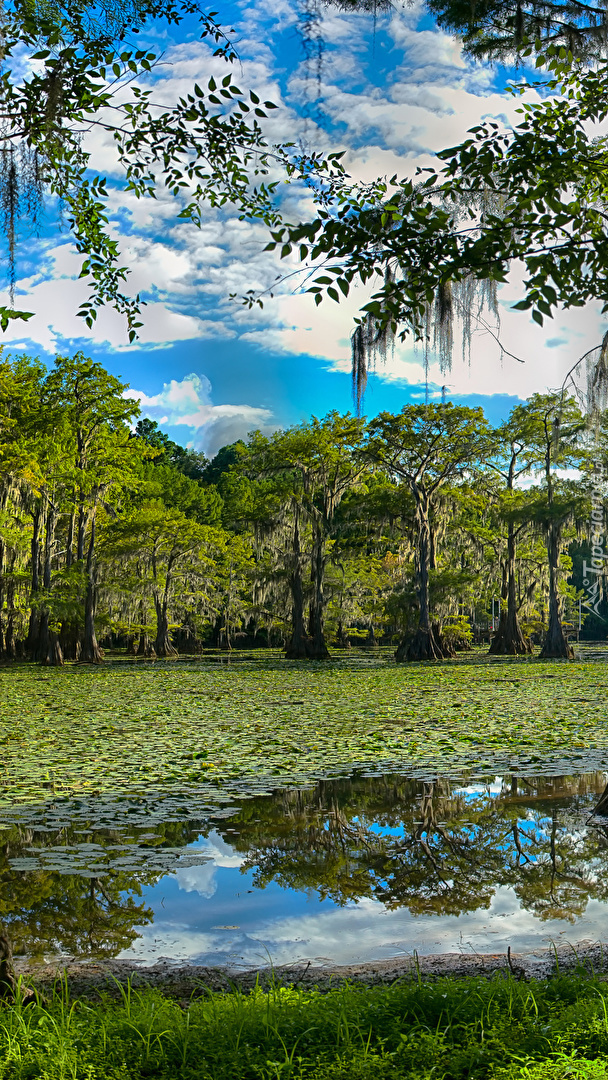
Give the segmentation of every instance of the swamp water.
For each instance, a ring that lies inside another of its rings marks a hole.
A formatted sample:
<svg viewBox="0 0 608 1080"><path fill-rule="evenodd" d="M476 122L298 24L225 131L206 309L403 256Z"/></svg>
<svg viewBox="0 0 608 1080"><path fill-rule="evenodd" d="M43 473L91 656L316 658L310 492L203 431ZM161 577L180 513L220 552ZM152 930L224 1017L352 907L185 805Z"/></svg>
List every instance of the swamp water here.
<svg viewBox="0 0 608 1080"><path fill-rule="evenodd" d="M570 776L482 776L426 781L395 775L356 776L263 795L246 795L231 804L202 806L197 820L183 820L169 802L151 807L128 797L91 812L85 801L59 801L20 823L0 822L0 920L7 926L17 955L87 958L116 957L152 964L163 957L196 963L247 967L307 960L342 964L409 955L456 951L505 952L509 944L516 952L555 944L608 941L608 821L591 816L608 777L603 771Z"/></svg>

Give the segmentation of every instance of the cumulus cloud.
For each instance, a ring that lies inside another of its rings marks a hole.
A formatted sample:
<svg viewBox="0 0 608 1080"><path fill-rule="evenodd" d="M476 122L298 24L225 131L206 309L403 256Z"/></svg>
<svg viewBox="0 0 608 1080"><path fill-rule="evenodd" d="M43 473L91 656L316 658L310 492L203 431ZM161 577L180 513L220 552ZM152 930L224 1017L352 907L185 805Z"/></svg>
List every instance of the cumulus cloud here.
<svg viewBox="0 0 608 1080"><path fill-rule="evenodd" d="M40 243L40 271L19 282L19 307L37 312L27 325L12 324L4 339L13 344L29 341L53 352L59 341L88 339L124 351L201 338L243 340L294 356L312 354L339 372L348 368L353 319L371 290L355 287L346 302L313 308L310 297L299 292L298 276L278 285L277 277L297 268L297 263L263 250L268 238L263 223L243 221L230 209L204 208L200 230L176 218L180 203L161 188L157 200L138 199L115 188L111 192L112 227L131 272L128 288L147 299L139 344L128 346L124 320L111 310L103 310L90 332L75 314L86 295L86 284L78 278L80 259L68 242ZM515 123L521 102L496 90L492 68L470 62L457 42L443 31L429 28L421 0L380 20L379 31L398 59L387 75L369 55L370 18L328 9L322 13L322 32L327 47L319 85L297 56L291 72L281 49L281 35L294 35L299 13L293 0L258 0L242 5L238 31L243 62L237 81L280 105L266 123L270 143L287 140L323 150L347 148L346 164L353 176L366 181L382 173L411 175L419 165L428 165L439 148L455 142L484 117L503 117L503 123ZM509 312L511 301L518 299L517 284L502 291L503 320L500 334L508 350L527 360L524 366L505 356L488 334L475 334L471 366L457 362L448 376L432 365L430 376L439 385L448 382L451 393L530 393L556 383L578 355L601 337L601 317L592 309L561 314L548 332L533 325L526 314ZM193 442L209 451L255 427L271 425L271 414L253 404L213 405L202 381L201 399L190 408L189 418L170 421L191 426ZM226 70L207 42L166 43L163 63L154 72L154 90L168 102L186 93L193 83ZM408 346L398 347L378 376L388 380L419 384L423 378L422 358ZM88 138L95 168L118 177L113 143L95 129ZM292 221L309 216L311 193L293 184L282 192L285 214ZM275 292L262 311L230 303L229 294L242 295L248 290ZM312 92L318 93L327 123L325 131L309 114ZM158 416L175 415L160 403Z"/></svg>
<svg viewBox="0 0 608 1080"><path fill-rule="evenodd" d="M194 866L177 869L175 874L180 890L187 892L195 892L209 900L215 893L217 889L217 871L218 867L227 868L240 868L246 857L236 852L232 846L226 843L219 833L213 830L197 850L204 852L209 858L209 862L199 866Z"/></svg>
<svg viewBox="0 0 608 1080"><path fill-rule="evenodd" d="M150 299L142 305L142 324L137 342L132 346L128 343L126 320L110 307L101 308L90 331L76 313L88 294L86 283L79 278L81 259L69 242L41 250L42 273L20 280L16 297L16 307L34 312L25 329L23 322L13 321L3 336L3 342L13 345L27 340L50 352L55 352L60 342L78 340L86 337L91 343L108 345L113 348L126 350L146 346L159 346L182 340L235 337L236 333L227 320L201 317L188 311L179 310L179 283L173 275L177 266L182 270L185 262L174 252L167 248L165 261L161 245L141 240L139 257L134 256L133 292L149 293L153 280L160 283L156 291L163 297ZM0 294L0 303L9 305L9 294Z"/></svg>
<svg viewBox="0 0 608 1080"><path fill-rule="evenodd" d="M364 898L358 903L339 907L312 895L303 909L289 890L281 890L280 907L275 893L272 916L265 919L255 907L249 912L242 908L238 919L247 925L221 930L216 924L226 922L226 894L212 895L205 904L189 905L186 897L172 895L170 914L161 904L167 885L161 883L145 895L156 915L153 925L138 928L139 937L120 957L153 964L161 954L200 964L223 964L238 963L239 967L289 964L304 959L314 964L367 962L398 956L410 957L414 965L416 955L481 952L506 953L508 945L520 952L549 947L555 942L574 946L584 940L604 940L608 925L606 905L592 899L574 927L565 919L553 919L550 924L522 908L514 889L504 885L496 888L489 904L456 916L415 915L405 907L389 910L380 902Z"/></svg>
<svg viewBox="0 0 608 1080"><path fill-rule="evenodd" d="M246 436L251 431L257 429L270 432L276 429L270 410L245 404L213 404L211 400L212 385L206 376L192 373L179 380L173 380L164 384L162 389L157 395L147 395L142 391L134 389L125 390L125 396L139 401L143 414L166 426L184 426L191 429L189 444L204 451L210 457L214 456L221 447Z"/></svg>

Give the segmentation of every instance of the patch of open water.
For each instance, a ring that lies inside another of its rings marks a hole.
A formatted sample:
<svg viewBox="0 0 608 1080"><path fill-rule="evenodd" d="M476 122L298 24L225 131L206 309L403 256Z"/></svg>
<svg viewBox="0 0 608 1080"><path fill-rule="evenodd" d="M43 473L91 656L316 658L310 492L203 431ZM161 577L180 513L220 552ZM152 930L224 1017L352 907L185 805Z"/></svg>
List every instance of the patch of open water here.
<svg viewBox="0 0 608 1080"><path fill-rule="evenodd" d="M0 835L0 919L8 928L17 954L124 958L152 964L162 957L194 963L252 967L306 960L344 964L418 953L523 951L555 943L608 940L608 822L591 816L608 774L598 772L569 776L480 776L427 781L395 775L327 779L305 788L245 797L232 805L202 807L196 819L180 820L179 813L124 802L88 823L86 806L59 802L39 819L5 826Z"/></svg>

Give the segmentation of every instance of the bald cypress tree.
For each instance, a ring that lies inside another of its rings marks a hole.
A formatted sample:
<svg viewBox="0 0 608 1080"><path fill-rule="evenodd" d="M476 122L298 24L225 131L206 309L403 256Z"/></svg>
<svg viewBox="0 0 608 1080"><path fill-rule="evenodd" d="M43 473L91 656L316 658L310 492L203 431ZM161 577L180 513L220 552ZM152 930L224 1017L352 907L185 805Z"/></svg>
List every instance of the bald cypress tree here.
<svg viewBox="0 0 608 1080"><path fill-rule="evenodd" d="M398 414L382 413L370 423L364 454L393 476L400 477L410 488L415 506L416 554L416 578L419 612L418 628L411 642L405 637L396 651L397 661L443 659L445 651L434 627L430 603L430 575L433 552L431 518L445 486L474 467L486 444L487 428L482 410L446 404L408 405Z"/></svg>

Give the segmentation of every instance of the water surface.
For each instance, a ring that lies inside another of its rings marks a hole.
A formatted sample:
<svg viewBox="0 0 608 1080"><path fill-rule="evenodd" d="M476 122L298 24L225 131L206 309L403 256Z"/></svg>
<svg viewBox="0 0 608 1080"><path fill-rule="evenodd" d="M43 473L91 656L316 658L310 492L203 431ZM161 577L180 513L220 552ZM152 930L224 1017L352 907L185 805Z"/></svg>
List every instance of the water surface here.
<svg viewBox="0 0 608 1080"><path fill-rule="evenodd" d="M245 966L302 961L343 963L448 951L504 952L509 944L515 951L556 943L608 940L608 823L591 815L608 775L600 772L571 776L473 776L424 782L399 775L367 776L322 781L305 788L243 798L233 805L201 807L200 817L180 821L175 811L124 801L108 811L106 829L98 811L92 824L87 823L87 805L56 803L41 820L5 828L0 837L0 917L9 927L17 954L87 957L121 957L151 964L162 956L198 963Z"/></svg>

